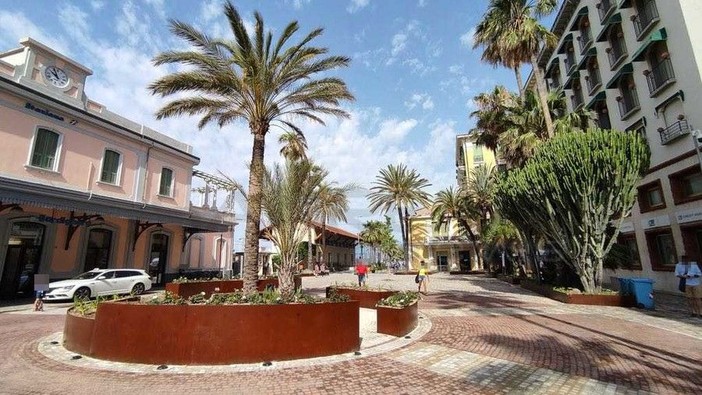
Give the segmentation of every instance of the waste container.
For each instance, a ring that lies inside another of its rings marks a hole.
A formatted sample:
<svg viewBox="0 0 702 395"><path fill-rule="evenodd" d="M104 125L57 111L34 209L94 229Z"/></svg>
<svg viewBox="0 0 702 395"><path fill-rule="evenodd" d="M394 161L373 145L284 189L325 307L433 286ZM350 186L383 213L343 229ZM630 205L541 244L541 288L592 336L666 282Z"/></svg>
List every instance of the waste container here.
<svg viewBox="0 0 702 395"><path fill-rule="evenodd" d="M654 309L653 289L653 285L654 281L652 279L644 278L630 278L630 286L633 294L635 298L637 307L648 309Z"/></svg>
<svg viewBox="0 0 702 395"><path fill-rule="evenodd" d="M632 282L630 278L620 278L622 277L618 278L619 282L619 292L621 296L629 296L633 295Z"/></svg>

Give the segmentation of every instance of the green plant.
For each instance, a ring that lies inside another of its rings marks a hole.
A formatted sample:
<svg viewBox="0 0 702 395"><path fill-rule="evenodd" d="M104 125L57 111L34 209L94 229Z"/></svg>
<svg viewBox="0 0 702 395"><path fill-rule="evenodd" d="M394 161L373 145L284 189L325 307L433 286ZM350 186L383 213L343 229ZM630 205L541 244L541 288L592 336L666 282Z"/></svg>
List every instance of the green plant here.
<svg viewBox="0 0 702 395"><path fill-rule="evenodd" d="M92 316L96 312L98 304L101 300L100 296L94 300L87 299L81 298L74 298L72 310L75 314L81 316L85 317Z"/></svg>
<svg viewBox="0 0 702 395"><path fill-rule="evenodd" d="M396 307L406 307L416 302L419 298L419 293L414 291L401 291L379 301L377 305L379 306Z"/></svg>
<svg viewBox="0 0 702 395"><path fill-rule="evenodd" d="M341 294L334 288L333 287L330 291L329 296L327 299L332 302L346 302L350 300L349 296L345 294Z"/></svg>
<svg viewBox="0 0 702 395"><path fill-rule="evenodd" d="M182 305L187 304L187 301L183 298L177 295L167 291L161 296L157 296L150 299L145 303L152 305Z"/></svg>

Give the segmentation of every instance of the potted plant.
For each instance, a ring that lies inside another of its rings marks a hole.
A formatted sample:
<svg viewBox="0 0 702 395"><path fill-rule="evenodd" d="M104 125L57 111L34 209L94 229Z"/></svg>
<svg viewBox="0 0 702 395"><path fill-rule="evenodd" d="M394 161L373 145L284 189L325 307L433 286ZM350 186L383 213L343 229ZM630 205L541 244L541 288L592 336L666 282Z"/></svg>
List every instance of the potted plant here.
<svg viewBox="0 0 702 395"><path fill-rule="evenodd" d="M418 321L418 307L419 293L412 291L402 291L383 299L377 303L377 329L378 333L388 334L399 337L404 336L416 328Z"/></svg>

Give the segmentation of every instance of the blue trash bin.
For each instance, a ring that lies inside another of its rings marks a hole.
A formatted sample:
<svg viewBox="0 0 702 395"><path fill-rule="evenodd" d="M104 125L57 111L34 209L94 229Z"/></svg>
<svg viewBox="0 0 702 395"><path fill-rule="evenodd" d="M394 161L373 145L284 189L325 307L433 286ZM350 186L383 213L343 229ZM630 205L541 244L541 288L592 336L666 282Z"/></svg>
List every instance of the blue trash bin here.
<svg viewBox="0 0 702 395"><path fill-rule="evenodd" d="M641 308L650 309L654 309L653 289L653 285L654 281L652 279L644 278L630 278L631 288L636 301L637 307Z"/></svg>

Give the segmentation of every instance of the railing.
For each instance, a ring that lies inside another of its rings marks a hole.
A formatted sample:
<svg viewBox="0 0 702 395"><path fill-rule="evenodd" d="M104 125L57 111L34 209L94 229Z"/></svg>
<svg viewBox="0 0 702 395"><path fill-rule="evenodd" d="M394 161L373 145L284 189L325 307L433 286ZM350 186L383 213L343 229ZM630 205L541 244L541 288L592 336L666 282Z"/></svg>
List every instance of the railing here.
<svg viewBox="0 0 702 395"><path fill-rule="evenodd" d="M589 69L589 74L587 80L588 91L589 95L592 95L595 90L596 89L600 86L602 81L601 80L600 74L598 69Z"/></svg>
<svg viewBox="0 0 702 395"><path fill-rule="evenodd" d="M620 38L613 42L609 52L608 53L608 57L611 68L614 68L623 58L623 57L627 55L626 47L623 39Z"/></svg>
<svg viewBox="0 0 702 395"><path fill-rule="evenodd" d="M636 90L635 88L630 88L632 89L622 92L623 95L618 98L618 103L621 119L624 119L628 115L640 107Z"/></svg>
<svg viewBox="0 0 702 395"><path fill-rule="evenodd" d="M576 65L575 57L573 53L574 52L568 52L568 53L564 61L565 68L566 70L566 74L569 75L573 70Z"/></svg>
<svg viewBox="0 0 702 395"><path fill-rule="evenodd" d="M593 41L592 35L590 30L591 29L587 28L585 30L581 30L581 34L577 39L579 43L579 46L581 54L582 54L589 48Z"/></svg>
<svg viewBox="0 0 702 395"><path fill-rule="evenodd" d="M582 106L584 102L582 94L582 91L578 89L579 90L574 90L574 94L572 95L571 96L571 103L573 111L577 110L580 106Z"/></svg>
<svg viewBox="0 0 702 395"><path fill-rule="evenodd" d="M602 23L604 22L614 8L615 3L611 0L602 0L597 5L597 6L601 24Z"/></svg>
<svg viewBox="0 0 702 395"><path fill-rule="evenodd" d="M642 6L637 15L633 16L632 20L633 22L637 39L640 39L642 34L651 26L653 22L659 18L658 11L654 0L649 0L644 2Z"/></svg>
<svg viewBox="0 0 702 395"><path fill-rule="evenodd" d="M682 119L670 125L664 129L659 129L661 140L661 144L665 145L678 138L679 137L686 135L690 133L690 128L687 119Z"/></svg>
<svg viewBox="0 0 702 395"><path fill-rule="evenodd" d="M652 95L662 87L670 81L674 80L675 78L671 60L668 58L663 60L656 65L651 70L646 76L647 81L650 95Z"/></svg>

